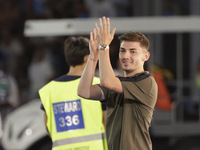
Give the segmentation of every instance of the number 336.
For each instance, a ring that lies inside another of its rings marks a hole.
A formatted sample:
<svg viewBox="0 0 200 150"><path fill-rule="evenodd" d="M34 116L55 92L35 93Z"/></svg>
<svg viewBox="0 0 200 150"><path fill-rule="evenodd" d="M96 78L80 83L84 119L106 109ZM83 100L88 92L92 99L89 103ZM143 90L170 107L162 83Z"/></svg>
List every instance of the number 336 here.
<svg viewBox="0 0 200 150"><path fill-rule="evenodd" d="M70 126L74 125L78 125L80 123L79 118L79 116L77 115L73 115L75 116L67 116L64 118L65 117L61 117L59 118L60 124L59 123L60 127Z"/></svg>

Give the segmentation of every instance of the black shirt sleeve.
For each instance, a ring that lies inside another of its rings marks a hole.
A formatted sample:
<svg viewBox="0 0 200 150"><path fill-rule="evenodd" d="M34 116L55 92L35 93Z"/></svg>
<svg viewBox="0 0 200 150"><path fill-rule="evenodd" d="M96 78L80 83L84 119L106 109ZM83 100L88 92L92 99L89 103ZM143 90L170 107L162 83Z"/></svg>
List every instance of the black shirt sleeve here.
<svg viewBox="0 0 200 150"><path fill-rule="evenodd" d="M45 111L43 104L41 104L40 109L44 111Z"/></svg>

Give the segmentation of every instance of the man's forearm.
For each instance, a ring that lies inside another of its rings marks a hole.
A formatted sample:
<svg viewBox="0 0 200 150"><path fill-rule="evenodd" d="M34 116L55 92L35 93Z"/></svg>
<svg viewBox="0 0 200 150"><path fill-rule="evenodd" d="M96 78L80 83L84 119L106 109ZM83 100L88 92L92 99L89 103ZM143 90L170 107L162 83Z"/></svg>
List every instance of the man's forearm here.
<svg viewBox="0 0 200 150"><path fill-rule="evenodd" d="M114 29L110 32L110 19L105 17L101 18L99 18L99 27L96 23L97 38L99 46L99 64L100 76L101 86L105 87L116 92L122 92L122 88L120 80L116 77L115 78L115 74L111 65L109 51L109 46L114 37L114 35L116 28L112 28Z"/></svg>
<svg viewBox="0 0 200 150"><path fill-rule="evenodd" d="M110 61L110 59L109 50L103 51L100 50L99 63L100 76L101 86L105 87L111 90L118 92L122 92L122 89L120 80L116 77Z"/></svg>
<svg viewBox="0 0 200 150"><path fill-rule="evenodd" d="M95 60L89 56L87 63L81 76L81 79L79 83L78 90L78 95L84 98L91 99L91 98L95 99L95 97L93 97L92 92L92 84L94 76L97 63L97 60Z"/></svg>
<svg viewBox="0 0 200 150"><path fill-rule="evenodd" d="M101 85L106 87L112 84L113 82L114 79L115 81L115 75L110 62L109 50L103 51L104 50L100 50L99 63L99 68L101 83Z"/></svg>

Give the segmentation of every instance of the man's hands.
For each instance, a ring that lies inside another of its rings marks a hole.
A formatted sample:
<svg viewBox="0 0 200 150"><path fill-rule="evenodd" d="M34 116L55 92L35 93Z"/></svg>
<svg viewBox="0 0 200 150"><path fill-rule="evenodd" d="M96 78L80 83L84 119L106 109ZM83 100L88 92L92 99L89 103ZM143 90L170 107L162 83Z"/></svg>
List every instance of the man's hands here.
<svg viewBox="0 0 200 150"><path fill-rule="evenodd" d="M98 47L100 43L100 45L104 44L109 46L112 41L113 40L116 29L117 28L113 28L112 32L110 32L110 19L105 17L101 17L103 18L99 18L99 27L97 23L95 25L95 29L94 27L93 32L90 33L90 44L89 42L90 50L90 59L96 61L99 59L99 52Z"/></svg>
<svg viewBox="0 0 200 150"><path fill-rule="evenodd" d="M98 46L98 42L96 38L96 29L94 28L93 32L90 32L90 40L89 44L90 52L90 59L94 61L98 61L98 56L99 58L98 53L99 55Z"/></svg>
<svg viewBox="0 0 200 150"><path fill-rule="evenodd" d="M113 28L111 33L110 30L110 19L105 17L101 18L99 18L99 28L96 22L96 25L95 23L96 29L95 27L96 31L98 44L101 44L110 45L110 44L112 41L113 40L116 29L117 28Z"/></svg>

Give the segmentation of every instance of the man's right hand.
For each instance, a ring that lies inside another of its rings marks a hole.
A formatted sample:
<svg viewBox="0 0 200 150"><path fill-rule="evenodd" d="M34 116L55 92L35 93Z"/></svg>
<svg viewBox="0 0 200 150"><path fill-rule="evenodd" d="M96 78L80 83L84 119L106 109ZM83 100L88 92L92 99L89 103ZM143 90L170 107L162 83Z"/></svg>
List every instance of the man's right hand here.
<svg viewBox="0 0 200 150"><path fill-rule="evenodd" d="M104 44L109 46L112 41L113 40L116 29L117 28L113 28L111 33L110 30L110 19L105 17L105 15L103 18L99 18L99 28L97 24L96 25L97 40L99 44Z"/></svg>
<svg viewBox="0 0 200 150"><path fill-rule="evenodd" d="M90 52L90 59L95 60L93 61L98 61L99 56L98 43L97 39L96 38L96 29L94 28L93 32L90 32L90 40L89 44Z"/></svg>

